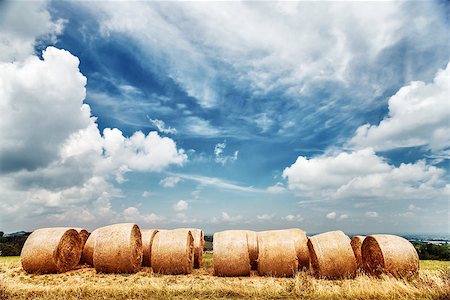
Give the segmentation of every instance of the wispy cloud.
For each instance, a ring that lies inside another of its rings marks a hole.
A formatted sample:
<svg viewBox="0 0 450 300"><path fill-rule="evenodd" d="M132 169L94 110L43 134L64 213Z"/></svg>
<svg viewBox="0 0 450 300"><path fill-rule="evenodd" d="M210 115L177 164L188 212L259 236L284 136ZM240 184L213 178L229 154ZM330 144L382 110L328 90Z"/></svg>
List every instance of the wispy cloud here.
<svg viewBox="0 0 450 300"><path fill-rule="evenodd" d="M299 222L303 221L304 218L300 215L302 214L298 214L294 215L290 214L289 215L285 215L287 216L280 218L283 220L290 222Z"/></svg>
<svg viewBox="0 0 450 300"><path fill-rule="evenodd" d="M167 128L164 121L157 119L152 119L147 116L148 119L150 123L152 123L158 130L160 132L168 134L176 134L177 132L176 128L173 128L169 126Z"/></svg>
<svg viewBox="0 0 450 300"><path fill-rule="evenodd" d="M159 182L161 186L168 188L171 188L176 186L181 180L181 178L179 177L174 176L170 176L163 179Z"/></svg>
<svg viewBox="0 0 450 300"><path fill-rule="evenodd" d="M214 151L215 159L216 162L222 164L223 166L228 162L232 162L237 160L239 151L235 151L233 155L226 155L225 156L224 151L227 145L226 142L222 142L224 143L219 143L215 145Z"/></svg>
<svg viewBox="0 0 450 300"><path fill-rule="evenodd" d="M369 211L365 213L365 216L369 218L374 218L378 217L378 213L374 211Z"/></svg>
<svg viewBox="0 0 450 300"><path fill-rule="evenodd" d="M183 179L188 180L194 181L207 186L213 186L222 189L231 190L250 193L264 193L266 190L256 188L249 186L244 186L233 183L219 178L188 174L174 173L169 173L170 175L178 177Z"/></svg>
<svg viewBox="0 0 450 300"><path fill-rule="evenodd" d="M174 204L173 207L174 211L178 212L182 212L188 209L189 203L187 201L183 200L180 200Z"/></svg>
<svg viewBox="0 0 450 300"><path fill-rule="evenodd" d="M267 221L272 220L275 216L275 214L264 214L260 215L257 215L257 220L262 221Z"/></svg>
<svg viewBox="0 0 450 300"><path fill-rule="evenodd" d="M192 116L185 119L184 130L191 135L196 136L203 136L207 137L211 136L211 137L220 135L222 131L212 126L209 121L202 119L196 116Z"/></svg>

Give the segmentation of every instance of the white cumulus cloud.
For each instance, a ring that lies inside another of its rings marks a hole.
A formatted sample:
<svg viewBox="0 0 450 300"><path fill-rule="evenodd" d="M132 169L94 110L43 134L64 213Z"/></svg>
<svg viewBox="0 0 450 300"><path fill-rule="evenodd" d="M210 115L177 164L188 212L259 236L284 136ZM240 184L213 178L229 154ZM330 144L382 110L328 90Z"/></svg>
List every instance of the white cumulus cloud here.
<svg viewBox="0 0 450 300"><path fill-rule="evenodd" d="M21 61L34 53L34 47L36 42L45 41L55 43L57 35L61 34L64 27L64 20L60 19L56 20L52 20L51 16L47 9L46 10L48 1L2 1L0 4L0 61L8 62Z"/></svg>
<svg viewBox="0 0 450 300"><path fill-rule="evenodd" d="M371 147L378 151L407 147L423 146L435 152L446 150L450 147L450 117L449 100L450 88L449 90L450 62L445 69L438 71L432 83L427 83L420 81L415 81L406 86L402 87L396 94L389 99L389 114L377 125L365 124L357 129L355 134L349 142L351 146L362 148L367 147Z"/></svg>
<svg viewBox="0 0 450 300"><path fill-rule="evenodd" d="M374 211L369 211L365 213L365 216L369 218L374 218L378 217L378 213Z"/></svg>
<svg viewBox="0 0 450 300"><path fill-rule="evenodd" d="M257 215L257 220L262 221L268 221L273 219L275 215L276 214L264 214L260 215Z"/></svg>
<svg viewBox="0 0 450 300"><path fill-rule="evenodd" d="M32 231L36 226L63 225L69 219L83 227L93 227L113 221L119 222L134 215L144 222L159 219L156 215L136 214L134 207L122 212L114 210L110 202L115 198L123 197L121 190L114 186L113 179L120 183L126 181L125 174L134 171L158 172L170 165L183 165L188 157L171 138L159 136L157 132L144 133L139 131L126 138L118 128L106 128L100 134L95 117L91 115L90 107L84 103L86 78L80 73L78 58L66 51L49 46L43 53L42 60L33 54L21 62L9 63L0 63L0 138L0 197L2 201L0 208L0 225L6 228L23 228ZM18 212L12 219L7 213Z"/></svg>
<svg viewBox="0 0 450 300"><path fill-rule="evenodd" d="M283 172L283 177L288 179L288 186L290 189L311 190L332 188L337 188L350 181L351 179L374 173L382 173L390 170L390 166L380 157L376 156L374 152L370 149L362 150L350 153L342 152L334 156L321 156L309 159L303 156L299 156L294 164L287 168Z"/></svg>
<svg viewBox="0 0 450 300"><path fill-rule="evenodd" d="M153 213L149 214L143 214L135 207L129 207L123 210L123 217L124 221L136 223L153 223L162 221L166 218L159 216Z"/></svg>
<svg viewBox="0 0 450 300"><path fill-rule="evenodd" d="M43 53L43 61L36 56L32 56L20 63L0 63L0 110L2 114L0 121L0 167L2 172L16 171L22 169L30 170L46 166L56 157L61 146L69 136L79 130L86 128L90 122L90 111L87 105L84 105L86 79L78 70L79 60L67 51L49 47Z"/></svg>
<svg viewBox="0 0 450 300"><path fill-rule="evenodd" d="M235 151L233 155L225 155L224 152L227 145L225 142L223 143L218 143L216 144L214 149L215 161L218 163L222 164L223 166L228 162L232 162L237 160L239 151Z"/></svg>
<svg viewBox="0 0 450 300"><path fill-rule="evenodd" d="M341 214L338 218L338 220L341 220L348 219L349 216L346 214Z"/></svg>
<svg viewBox="0 0 450 300"><path fill-rule="evenodd" d="M336 212L333 211L333 212L328 213L326 216L327 219L335 219L337 215Z"/></svg>
<svg viewBox="0 0 450 300"><path fill-rule="evenodd" d="M283 183L281 182L277 182L276 184L267 188L267 192L276 194L277 193L281 193L286 191L286 189Z"/></svg>
<svg viewBox="0 0 450 300"><path fill-rule="evenodd" d="M183 200L179 200L178 202L173 205L173 207L174 211L179 212L180 212L184 211L188 209L189 203L187 201Z"/></svg>
<svg viewBox="0 0 450 300"><path fill-rule="evenodd" d="M323 155L309 159L300 155L294 164L284 170L283 175L288 181L288 187L292 190L302 191L311 197L320 197L332 199L360 199L364 198L383 199L442 199L446 195L448 187L444 178L445 173L443 169L429 165L422 160L415 163L401 164L397 167L387 163L384 158L377 156L372 149L365 149L352 152L342 152L332 155Z"/></svg>
<svg viewBox="0 0 450 300"><path fill-rule="evenodd" d="M303 217L299 214L294 215L290 214L283 217L282 216L282 220L284 220L290 222L299 222L303 221Z"/></svg>
<svg viewBox="0 0 450 300"><path fill-rule="evenodd" d="M242 219L242 217L241 215L231 216L226 212L222 212L221 215L221 217L222 221L226 222L230 222L232 223L238 221ZM216 218L215 221L218 221Z"/></svg>
<svg viewBox="0 0 450 300"><path fill-rule="evenodd" d="M180 177L176 176L170 176L163 179L159 182L160 185L167 188L171 188L176 186L182 179Z"/></svg>

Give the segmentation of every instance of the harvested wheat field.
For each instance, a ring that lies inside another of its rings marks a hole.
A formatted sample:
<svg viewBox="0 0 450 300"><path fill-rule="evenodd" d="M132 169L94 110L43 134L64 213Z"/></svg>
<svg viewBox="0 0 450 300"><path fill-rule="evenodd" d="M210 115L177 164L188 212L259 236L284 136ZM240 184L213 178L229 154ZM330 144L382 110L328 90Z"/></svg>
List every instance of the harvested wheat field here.
<svg viewBox="0 0 450 300"><path fill-rule="evenodd" d="M309 299L448 299L450 292L450 262L436 261L421 261L419 276L410 280L399 280L384 275L379 278L359 275L354 279L342 280L329 280L317 279L306 273L299 273L292 278L259 277L254 271L250 277L213 277L212 254L205 254L203 269L196 269L189 275L164 275L154 274L150 268L142 268L137 274L97 274L94 269L86 266L79 266L74 270L63 274L29 275L21 267L19 257L0 257L0 299L155 299L227 299L231 298L262 299L292 299L296 298Z"/></svg>

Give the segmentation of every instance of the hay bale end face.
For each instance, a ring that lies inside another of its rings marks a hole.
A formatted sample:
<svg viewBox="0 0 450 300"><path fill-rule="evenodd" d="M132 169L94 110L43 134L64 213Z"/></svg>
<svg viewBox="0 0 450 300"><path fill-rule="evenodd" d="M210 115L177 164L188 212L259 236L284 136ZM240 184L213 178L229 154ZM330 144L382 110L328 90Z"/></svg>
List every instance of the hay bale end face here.
<svg viewBox="0 0 450 300"><path fill-rule="evenodd" d="M241 230L228 230L226 231L216 232L213 237L213 260L214 274L218 276L246 276L250 275L250 270L251 268L250 263L249 248L248 244L247 231Z"/></svg>
<svg viewBox="0 0 450 300"><path fill-rule="evenodd" d="M151 257L151 265L154 272L164 274L189 274L193 271L194 255L194 239L190 230L184 229L176 229L174 230L169 230L159 231L155 236L152 244Z"/></svg>
<svg viewBox="0 0 450 300"><path fill-rule="evenodd" d="M190 230L192 235L193 235L194 241L194 268L198 269L202 267L203 263L203 251L205 243L203 230L194 228L179 228L181 229Z"/></svg>
<svg viewBox="0 0 450 300"><path fill-rule="evenodd" d="M94 242L94 247L93 260L94 266L97 272L110 273L136 273L140 268L142 264L142 257L143 253L142 248L142 242L141 233L137 224L127 223L122 224L116 224L104 227L99 230Z"/></svg>
<svg viewBox="0 0 450 300"><path fill-rule="evenodd" d="M73 269L79 263L81 255L81 238L76 230L69 228L43 228L35 231L27 238L21 253L21 263L24 270L29 273L62 273Z"/></svg>
<svg viewBox="0 0 450 300"><path fill-rule="evenodd" d="M341 231L333 231L316 235L309 238L308 245L314 276L321 278L335 279L342 278L351 278L355 277L357 265L355 257L350 242L350 238Z"/></svg>
<svg viewBox="0 0 450 300"><path fill-rule="evenodd" d="M141 230L142 241L143 255L142 265L148 267L152 266L151 265L151 248L153 241L154 237L158 231L159 230L153 229L144 229L146 230Z"/></svg>
<svg viewBox="0 0 450 300"><path fill-rule="evenodd" d="M401 237L393 235L372 235L366 237L361 248L363 268L369 274L378 276L384 273L391 275L397 278L404 277L409 277L417 274L419 269L419 257L413 245L407 240Z"/></svg>
<svg viewBox="0 0 450 300"><path fill-rule="evenodd" d="M86 242L90 235L90 234L86 229L82 228L72 228L75 230L79 233L82 243L82 249L83 249Z"/></svg>
<svg viewBox="0 0 450 300"><path fill-rule="evenodd" d="M357 264L358 269L359 268L362 268L362 259L361 250L362 244L365 238L365 236L353 236L351 239L351 246L353 250Z"/></svg>
<svg viewBox="0 0 450 300"><path fill-rule="evenodd" d="M259 232L258 236L259 254L257 267L259 275L263 276L267 275L272 276L292 276L298 271L298 259L294 240L292 237L292 232L289 230L274 230L270 231Z"/></svg>

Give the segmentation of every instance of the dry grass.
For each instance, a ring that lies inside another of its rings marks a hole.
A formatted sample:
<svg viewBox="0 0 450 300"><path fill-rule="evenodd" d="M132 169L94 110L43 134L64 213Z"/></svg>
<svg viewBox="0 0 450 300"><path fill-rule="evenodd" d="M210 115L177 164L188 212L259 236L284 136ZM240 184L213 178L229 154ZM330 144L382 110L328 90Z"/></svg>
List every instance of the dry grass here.
<svg viewBox="0 0 450 300"><path fill-rule="evenodd" d="M224 299L235 298L258 299L290 299L294 298L311 299L450 299L450 262L430 261L421 261L421 269L418 277L408 281L394 279L389 277L376 278L360 275L351 280L338 280L332 281L316 279L306 273L300 273L294 278L259 277L254 273L249 277L212 277L212 254L206 254L204 258L204 269L194 270L191 275L163 275L153 274L150 268L144 268L136 274L129 275L111 274L96 274L94 269L85 267L62 274L40 275L28 275L21 269L19 257L9 258L0 257L0 299L186 299Z"/></svg>

